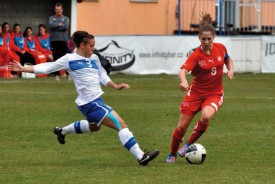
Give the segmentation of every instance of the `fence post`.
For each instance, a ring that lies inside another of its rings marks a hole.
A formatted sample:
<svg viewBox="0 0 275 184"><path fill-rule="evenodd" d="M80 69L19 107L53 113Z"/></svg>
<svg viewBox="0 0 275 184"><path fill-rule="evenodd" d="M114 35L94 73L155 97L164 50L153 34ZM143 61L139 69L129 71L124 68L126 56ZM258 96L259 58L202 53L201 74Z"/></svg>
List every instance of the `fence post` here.
<svg viewBox="0 0 275 184"><path fill-rule="evenodd" d="M181 21L180 10L181 12L180 7L180 1L182 0L178 0L178 35L182 34L181 33Z"/></svg>
<svg viewBox="0 0 275 184"><path fill-rule="evenodd" d="M222 1L224 0L219 0L219 35L222 35L222 17L223 13L222 8L223 7L222 4L223 4Z"/></svg>

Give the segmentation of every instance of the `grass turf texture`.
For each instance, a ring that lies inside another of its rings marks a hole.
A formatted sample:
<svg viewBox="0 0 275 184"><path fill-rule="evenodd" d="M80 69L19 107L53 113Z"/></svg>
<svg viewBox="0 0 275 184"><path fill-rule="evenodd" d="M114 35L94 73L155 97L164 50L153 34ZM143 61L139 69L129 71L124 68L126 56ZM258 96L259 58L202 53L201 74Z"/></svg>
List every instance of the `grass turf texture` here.
<svg viewBox="0 0 275 184"><path fill-rule="evenodd" d="M172 132L178 121L179 113L179 105L184 95L178 90L179 79L174 75L140 75L116 75L110 76L117 83L124 82L130 84L131 90L117 91L103 86L105 103L114 108L126 122L142 149L160 149L160 155L146 167L139 166L136 160L121 144L114 130L104 127L99 132L88 134L66 136L66 145L59 145L51 128L57 125L64 126L77 120L83 119L74 102L76 95L72 82L65 81L57 82L51 77L44 79L16 79L8 80L0 79L1 122L0 147L0 183L177 183L273 183L275 170L274 126L275 94L275 74L236 74L234 80L230 81L224 78L225 102L212 121L209 128L199 141L207 150L206 161L201 165L189 165L184 158L178 158L176 164L166 164L165 160L168 153ZM194 120L187 133L188 138L195 124Z"/></svg>

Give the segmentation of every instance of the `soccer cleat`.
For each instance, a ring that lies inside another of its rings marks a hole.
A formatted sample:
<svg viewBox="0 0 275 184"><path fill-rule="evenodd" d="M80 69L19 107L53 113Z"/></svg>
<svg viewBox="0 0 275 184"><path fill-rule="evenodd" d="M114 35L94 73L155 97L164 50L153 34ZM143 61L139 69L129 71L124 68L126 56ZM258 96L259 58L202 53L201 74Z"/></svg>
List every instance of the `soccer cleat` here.
<svg viewBox="0 0 275 184"><path fill-rule="evenodd" d="M169 154L166 160L167 163L175 163L176 161L176 159L177 155L173 154Z"/></svg>
<svg viewBox="0 0 275 184"><path fill-rule="evenodd" d="M143 159L138 160L138 163L143 166L147 166L149 162L155 158L159 155L159 150L156 150L152 152L145 152L142 158Z"/></svg>
<svg viewBox="0 0 275 184"><path fill-rule="evenodd" d="M186 149L188 148L189 144L190 143L186 143L178 152L178 154L180 157L184 157L185 155Z"/></svg>
<svg viewBox="0 0 275 184"><path fill-rule="evenodd" d="M61 131L62 133L62 128L58 127L54 127L54 131L53 129L54 134L58 135L57 136L57 138L60 144L65 144L65 135L62 135Z"/></svg>
<svg viewBox="0 0 275 184"><path fill-rule="evenodd" d="M55 78L56 81L61 81L61 79L59 75L56 75Z"/></svg>

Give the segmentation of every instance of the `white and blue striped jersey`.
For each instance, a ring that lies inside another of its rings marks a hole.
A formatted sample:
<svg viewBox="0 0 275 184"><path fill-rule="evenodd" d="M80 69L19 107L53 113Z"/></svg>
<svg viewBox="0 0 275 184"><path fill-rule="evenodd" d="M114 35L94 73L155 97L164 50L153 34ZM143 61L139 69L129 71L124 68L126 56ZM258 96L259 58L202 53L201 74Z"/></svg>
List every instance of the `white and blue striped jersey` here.
<svg viewBox="0 0 275 184"><path fill-rule="evenodd" d="M50 62L39 64L34 66L34 73L39 74L48 74L56 71L63 70L67 70L70 75L74 83L78 96L75 101L78 106L84 105L100 97L104 92L102 91L100 83L106 86L109 81L111 80L104 69L101 65L98 57L94 53L90 58L86 58L81 56L76 53L67 54L54 62Z"/></svg>

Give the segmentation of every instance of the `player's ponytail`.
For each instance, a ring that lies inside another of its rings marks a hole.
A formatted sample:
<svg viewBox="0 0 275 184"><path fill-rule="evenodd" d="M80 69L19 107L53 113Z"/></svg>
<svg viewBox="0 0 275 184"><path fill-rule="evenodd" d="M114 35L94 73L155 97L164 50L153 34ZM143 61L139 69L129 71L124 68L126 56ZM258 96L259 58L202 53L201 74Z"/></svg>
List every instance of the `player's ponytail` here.
<svg viewBox="0 0 275 184"><path fill-rule="evenodd" d="M212 19L209 13L204 13L201 15L202 19L200 23L199 32L199 36L202 32L206 31L210 31L213 35L214 37L215 33L215 29L212 25L213 21L212 23Z"/></svg>

